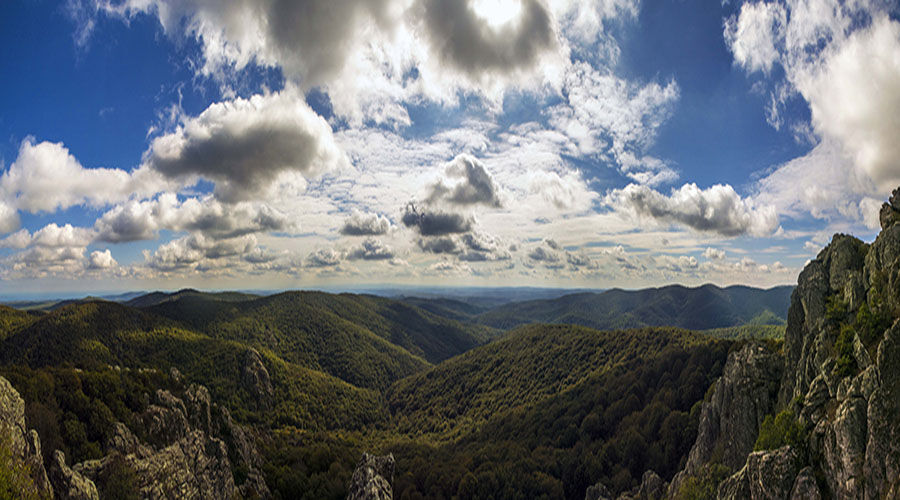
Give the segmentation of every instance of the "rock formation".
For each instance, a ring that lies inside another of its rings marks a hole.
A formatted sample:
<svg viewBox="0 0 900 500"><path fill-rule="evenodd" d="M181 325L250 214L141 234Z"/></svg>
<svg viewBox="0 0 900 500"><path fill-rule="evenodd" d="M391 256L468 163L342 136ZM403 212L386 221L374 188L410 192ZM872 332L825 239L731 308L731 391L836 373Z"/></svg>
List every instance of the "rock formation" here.
<svg viewBox="0 0 900 500"><path fill-rule="evenodd" d="M268 497L269 493L258 467L255 449L243 430L232 422L227 412L214 423L213 414L221 415L220 410L211 405L207 388L193 384L185 391L183 400L164 390L157 391L154 402L137 418L139 439L125 424L117 423L114 432L107 445L108 454L102 459L77 464L73 469L87 477L95 479L102 476L104 470L121 460L135 472L140 495L145 498L225 498L255 496ZM248 470L247 480L240 486L235 485L228 445L224 439L233 440L237 437L238 443L233 444L235 458Z"/></svg>
<svg viewBox="0 0 900 500"><path fill-rule="evenodd" d="M782 373L782 361L760 344L750 343L739 350L729 354L722 376L715 382L710 399L702 404L697 438L690 452L684 469L675 476L669 488L671 496L675 495L685 478L698 473L701 467L709 463L722 464L733 470L740 468L753 448L759 427L766 415L773 411Z"/></svg>
<svg viewBox="0 0 900 500"><path fill-rule="evenodd" d="M56 450L46 470L41 459L40 441L35 431L26 432L23 400L6 379L0 377L0 436L8 437L11 454L17 464L28 465L37 491L44 497L77 500L95 500L99 498L97 483L106 471L124 466L133 471L138 494L143 498L269 498L270 493L260 471L261 459L248 432L233 422L228 411L211 404L207 388L192 384L180 399L167 390L159 390L144 412L135 416L135 431L120 422L116 423L104 446L105 456L98 460L90 460L69 466L62 451ZM241 484L235 485L233 464L247 473Z"/></svg>
<svg viewBox="0 0 900 500"><path fill-rule="evenodd" d="M685 466L672 480L665 497L676 498L685 481L708 470L731 471L731 475L718 483L717 496L721 499L770 499L815 500L823 498L860 499L900 498L900 320L900 206L900 188L880 209L881 231L873 243L867 244L851 236L838 234L802 271L790 302L782 358L753 343L730 355L722 375L702 407L698 435ZM774 449L765 449L771 442L757 440L764 416L780 415L782 427L775 423L765 437L778 443ZM588 489L587 499L610 498L608 491L600 485ZM635 491L618 498L635 498Z"/></svg>
<svg viewBox="0 0 900 500"><path fill-rule="evenodd" d="M14 466L27 467L30 471L30 476L37 492L43 496L53 496L53 490L42 460L41 447L39 436L34 430L28 431L26 427L25 416L25 404L19 394L5 378L0 377L0 435L3 445L8 447Z"/></svg>
<svg viewBox="0 0 900 500"><path fill-rule="evenodd" d="M263 409L268 408L273 396L273 389L271 384L270 377L261 356L257 350L251 348L247 350L243 365L242 380L245 387L255 398L258 408Z"/></svg>
<svg viewBox="0 0 900 500"><path fill-rule="evenodd" d="M365 453L353 473L349 487L348 500L391 500L393 496L393 479L395 462L393 455L377 456Z"/></svg>

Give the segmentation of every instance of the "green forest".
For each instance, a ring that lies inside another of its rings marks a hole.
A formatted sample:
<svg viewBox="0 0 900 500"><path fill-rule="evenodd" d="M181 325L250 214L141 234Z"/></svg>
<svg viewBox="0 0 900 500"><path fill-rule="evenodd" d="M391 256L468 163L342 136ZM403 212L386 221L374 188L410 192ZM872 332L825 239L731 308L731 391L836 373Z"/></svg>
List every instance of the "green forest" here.
<svg viewBox="0 0 900 500"><path fill-rule="evenodd" d="M264 477L275 498L344 498L353 468L363 452L395 455L395 498L583 498L586 489L600 480L617 493L633 488L649 468L667 480L680 469L695 438L701 400L722 370L727 354L746 338L778 338L778 321L748 321L755 317L779 319L764 302L741 326L725 320L702 332L660 326L600 331L583 325L534 323L503 330L483 321L489 310L474 305L437 299L397 300L364 295L291 292L265 297L233 293L215 294L187 291L174 294L148 294L124 304L97 300L77 301L43 312L0 307L0 374L9 380L25 400L28 426L39 431L46 460L55 448L63 451L71 463L100 458L117 422L122 422L141 436L141 424L135 417L159 388L180 396L191 383L206 385L214 401L250 430L262 455ZM248 359L258 359L270 376L271 393L261 394L241 380ZM133 482L126 465L97 485L101 493L124 495ZM235 484L241 484L247 472L235 469Z"/></svg>

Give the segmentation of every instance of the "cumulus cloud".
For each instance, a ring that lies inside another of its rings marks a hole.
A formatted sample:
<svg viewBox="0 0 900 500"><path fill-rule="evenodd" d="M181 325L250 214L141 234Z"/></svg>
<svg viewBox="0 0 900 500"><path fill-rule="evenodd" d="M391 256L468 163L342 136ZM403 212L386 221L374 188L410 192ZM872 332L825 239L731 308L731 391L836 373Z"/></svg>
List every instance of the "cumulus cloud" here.
<svg viewBox="0 0 900 500"><path fill-rule="evenodd" d="M797 99L810 107L810 121L790 124L815 146L807 155L786 163L762 179L757 186L758 198L775 200L779 209L829 219L839 217L871 224L872 219L863 205L866 198L881 198L900 183L900 145L895 139L900 133L900 120L896 111L900 104L900 23L888 13L889 4L880 2L823 2L819 3L775 1L744 4L739 13L725 21L724 36L736 64L750 73L760 71L772 78L760 87L769 91L769 103L766 110L770 123L777 128L784 122L783 109ZM780 183L788 180L802 181L786 187ZM780 65L781 72L770 71Z"/></svg>
<svg viewBox="0 0 900 500"><path fill-rule="evenodd" d="M75 227L70 224L60 226L55 223L51 223L32 233L26 229L22 229L0 240L0 247L15 248L19 249L37 246L47 248L80 247L86 247L93 239L93 232L88 228Z"/></svg>
<svg viewBox="0 0 900 500"><path fill-rule="evenodd" d="M200 176L216 183L216 195L224 201L234 202L256 198L278 180L280 173L291 172L311 176L348 165L345 156L335 143L330 126L306 104L302 97L289 89L276 93L255 95L247 99L240 98L212 104L197 117L184 117L181 124L172 132L155 138L145 156L145 164L170 178L182 180Z"/></svg>
<svg viewBox="0 0 900 500"><path fill-rule="evenodd" d="M88 269L93 269L97 270L110 269L116 267L118 264L114 258L113 258L109 249L101 251L98 250L91 253L89 259Z"/></svg>
<svg viewBox="0 0 900 500"><path fill-rule="evenodd" d="M868 29L857 31L835 49L828 52L823 62L809 76L798 81L798 87L809 103L814 128L824 136L837 139L858 168L865 172L884 193L900 184L900 123L900 32L900 23L886 17L877 18Z"/></svg>
<svg viewBox="0 0 900 500"><path fill-rule="evenodd" d="M305 260L305 266L313 268L333 267L339 265L343 259L343 255L334 249L330 248L322 248L310 253Z"/></svg>
<svg viewBox="0 0 900 500"><path fill-rule="evenodd" d="M143 254L147 267L162 272L182 271L192 269L201 271L219 267L226 267L235 258L240 258L253 252L257 248L257 241L253 234L226 240L217 240L206 237L200 233L194 233L176 239L162 245L153 252L144 249Z"/></svg>
<svg viewBox="0 0 900 500"><path fill-rule="evenodd" d="M435 211L425 208L419 208L415 204L409 203L404 210L401 220L405 226L416 229L421 236L440 236L449 234L464 233L470 231L473 227L474 222L472 218L456 213Z"/></svg>
<svg viewBox="0 0 900 500"><path fill-rule="evenodd" d="M12 227L11 208L32 212L52 212L78 205L104 206L108 204L126 200L134 196L147 196L159 191L168 185L161 176L143 167L130 173L120 169L106 168L84 168L62 143L42 142L36 143L33 138L26 138L20 145L17 158L0 178L0 200L6 198L6 202L0 201L0 226Z"/></svg>
<svg viewBox="0 0 900 500"><path fill-rule="evenodd" d="M20 221L17 211L11 206L1 199L0 200L0 235L14 231L19 227Z"/></svg>
<svg viewBox="0 0 900 500"><path fill-rule="evenodd" d="M606 196L606 203L618 211L634 215L640 218L683 225L695 230L715 233L725 236L735 236L747 234L755 236L769 235L778 227L778 217L773 206L757 206L752 200L741 198L730 185L716 185L704 190L692 183L674 190L667 196L646 186L631 184L622 189L613 190Z"/></svg>
<svg viewBox="0 0 900 500"><path fill-rule="evenodd" d="M716 248L708 247L704 250L702 256L709 260L721 260L725 258L725 251Z"/></svg>
<svg viewBox="0 0 900 500"><path fill-rule="evenodd" d="M528 254L528 258L534 261L543 262L554 263L559 261L560 257L553 251L549 250L542 246L538 246L531 250Z"/></svg>
<svg viewBox="0 0 900 500"><path fill-rule="evenodd" d="M783 6L775 2L750 2L742 4L739 16L727 19L724 26L724 35L726 43L733 53L735 62L742 66L749 71L763 71L768 73L779 58L779 52L775 45L782 43L779 39L783 34L787 21L787 12Z"/></svg>
<svg viewBox="0 0 900 500"><path fill-rule="evenodd" d="M389 219L382 215L371 213L364 213L354 209L350 216L346 220L340 231L342 235L357 236L373 236L386 234L391 228L391 223Z"/></svg>
<svg viewBox="0 0 900 500"><path fill-rule="evenodd" d="M458 253L463 249L458 239L450 236L439 236L441 237L423 238L419 238L417 244L422 250L430 253L441 254L443 253L452 254Z"/></svg>
<svg viewBox="0 0 900 500"><path fill-rule="evenodd" d="M447 179L452 181L446 184L444 180L439 181L431 187L427 202L432 203L443 201L458 205L468 205L481 204L494 207L501 207L498 188L482 163L470 155L463 154L458 156L446 166L445 171Z"/></svg>
<svg viewBox="0 0 900 500"><path fill-rule="evenodd" d="M294 226L282 212L265 204L253 202L241 202L234 204L223 204L211 196L200 198L189 198L180 203L174 194L164 193L155 199L144 201L131 201L107 211L95 222L94 229L97 235L97 240L115 243L140 240L155 239L159 230L184 231L196 231L214 239L227 239L254 233L290 230Z"/></svg>
<svg viewBox="0 0 900 500"><path fill-rule="evenodd" d="M347 258L354 260L360 259L365 260L385 260L394 258L395 254L394 250L380 241L374 238L367 238L357 247L350 250L347 254Z"/></svg>
<svg viewBox="0 0 900 500"><path fill-rule="evenodd" d="M441 62L457 69L475 81L480 81L492 73L497 72L503 74L516 73L532 68L546 52L556 47L556 35L551 14L540 0L522 0L520 4L510 2L509 8L518 8L518 17L500 26L492 25L491 20L480 16L469 0L420 0L425 35L430 43L433 52Z"/></svg>

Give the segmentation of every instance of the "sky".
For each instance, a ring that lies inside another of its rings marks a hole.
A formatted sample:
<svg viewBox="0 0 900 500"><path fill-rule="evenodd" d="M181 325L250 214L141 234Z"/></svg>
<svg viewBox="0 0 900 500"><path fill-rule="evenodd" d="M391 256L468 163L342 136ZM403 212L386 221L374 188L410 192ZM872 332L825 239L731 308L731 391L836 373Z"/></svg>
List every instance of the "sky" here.
<svg viewBox="0 0 900 500"><path fill-rule="evenodd" d="M878 208L900 181L900 8L895 0L798 0L699 2L680 0L221 0L68 0L0 2L0 294L192 288L275 289L382 284L438 286L647 287L672 283L770 286L796 283L798 272L838 231L870 241L878 234Z"/></svg>

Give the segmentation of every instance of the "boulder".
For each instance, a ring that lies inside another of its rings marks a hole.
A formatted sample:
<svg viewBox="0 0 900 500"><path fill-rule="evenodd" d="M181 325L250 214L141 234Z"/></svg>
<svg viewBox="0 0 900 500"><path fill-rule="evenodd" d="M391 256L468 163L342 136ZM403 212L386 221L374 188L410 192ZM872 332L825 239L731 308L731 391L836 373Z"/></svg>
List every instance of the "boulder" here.
<svg viewBox="0 0 900 500"><path fill-rule="evenodd" d="M393 455L377 456L365 453L353 473L349 487L348 500L391 500L393 496L393 478L395 463Z"/></svg>
<svg viewBox="0 0 900 500"><path fill-rule="evenodd" d="M71 469L66 465L64 452L55 449L49 472L49 477L53 485L55 497L60 500L99 500L99 494L95 485L91 480L84 477L78 472Z"/></svg>
<svg viewBox="0 0 900 500"><path fill-rule="evenodd" d="M748 457L745 466L739 471L721 483L718 490L718 499L723 500L738 500L742 499L761 500L777 500L789 498L794 488L795 481L800 471L801 462L798 453L788 445L778 449L751 453Z"/></svg>

